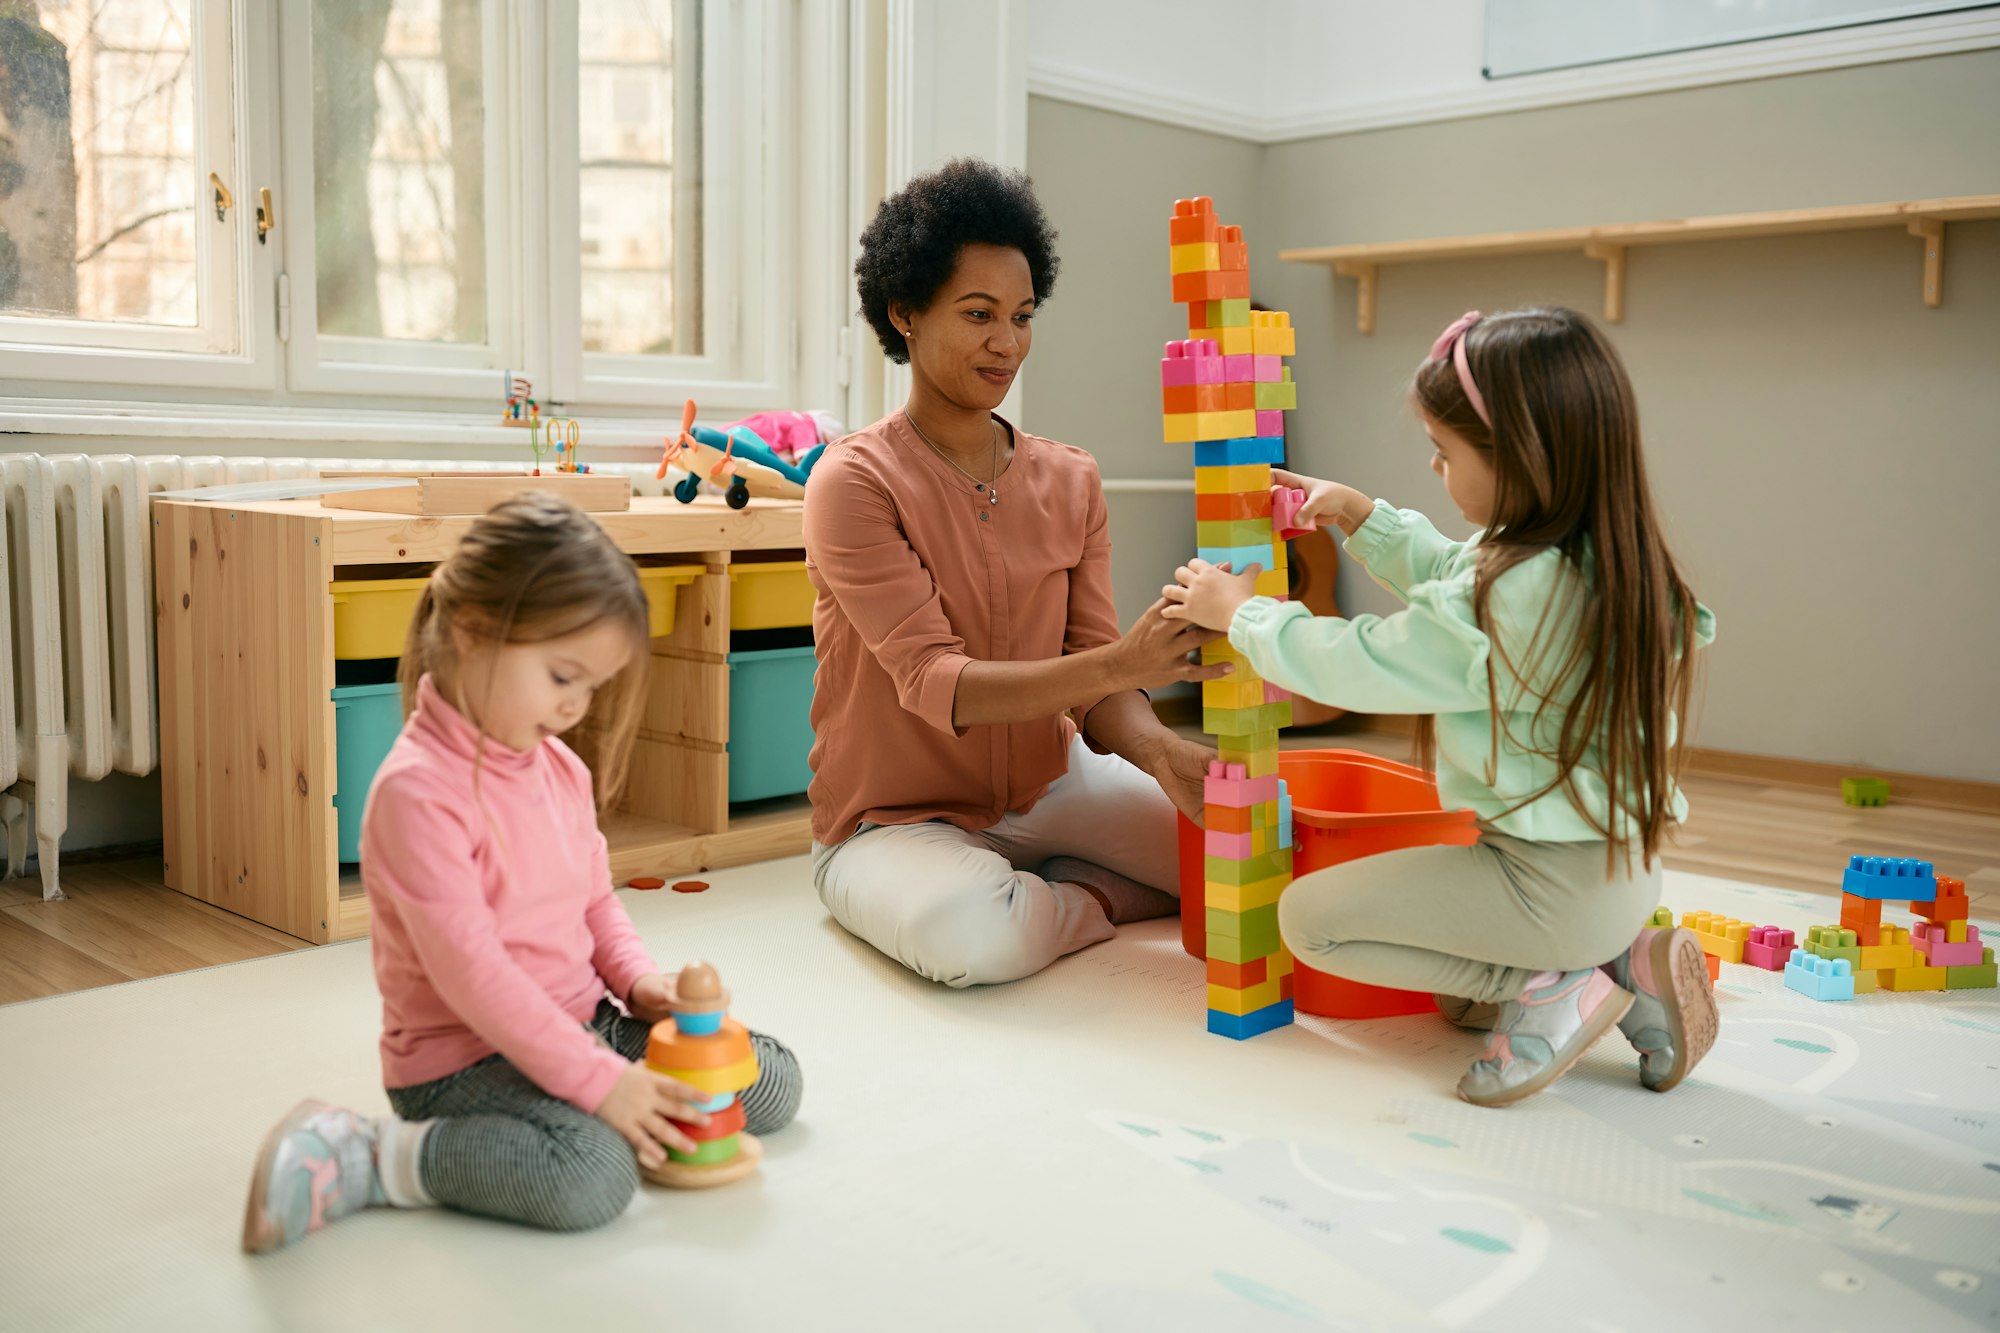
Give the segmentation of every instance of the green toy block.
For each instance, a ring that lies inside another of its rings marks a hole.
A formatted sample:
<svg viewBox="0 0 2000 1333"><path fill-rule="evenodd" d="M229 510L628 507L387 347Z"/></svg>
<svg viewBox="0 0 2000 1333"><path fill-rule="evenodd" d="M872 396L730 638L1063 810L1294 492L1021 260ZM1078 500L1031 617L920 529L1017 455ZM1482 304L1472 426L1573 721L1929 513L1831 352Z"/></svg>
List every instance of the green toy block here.
<svg viewBox="0 0 2000 1333"><path fill-rule="evenodd" d="M1890 793L1890 787L1887 779L1860 777L1851 777L1842 779L1841 785L1842 797L1845 804L1860 807L1878 807L1886 804Z"/></svg>
<svg viewBox="0 0 2000 1333"><path fill-rule="evenodd" d="M1645 924L1647 928L1674 928L1675 922L1671 909L1661 905L1655 909L1652 915Z"/></svg>
<svg viewBox="0 0 2000 1333"><path fill-rule="evenodd" d="M1241 736L1276 731L1291 724L1291 710L1289 700L1251 708L1224 710L1208 708L1203 709L1203 731L1214 736Z"/></svg>
<svg viewBox="0 0 2000 1333"><path fill-rule="evenodd" d="M1854 970L1860 970L1861 950L1856 931L1829 925L1809 927L1804 944L1806 950L1818 956L1829 959L1847 959Z"/></svg>
<svg viewBox="0 0 2000 1333"><path fill-rule="evenodd" d="M1297 385L1289 379L1289 370L1286 379L1279 382L1260 382L1255 385L1254 399L1257 411L1279 410L1288 411L1297 409Z"/></svg>
<svg viewBox="0 0 2000 1333"><path fill-rule="evenodd" d="M1281 946L1276 903L1244 913L1231 913L1216 909L1207 909L1207 949L1209 958L1235 963L1248 963L1277 953ZM1216 929L1219 921L1237 932Z"/></svg>
<svg viewBox="0 0 2000 1333"><path fill-rule="evenodd" d="M1952 966L1945 969L1947 990L2000 988L2000 967L1996 967L1994 949L1988 947L1983 950L1983 960L1981 964Z"/></svg>
<svg viewBox="0 0 2000 1333"><path fill-rule="evenodd" d="M1270 518L1247 518L1249 519L1197 521L1197 546L1238 547L1272 543L1275 538ZM1271 567L1268 558L1265 567Z"/></svg>
<svg viewBox="0 0 2000 1333"><path fill-rule="evenodd" d="M1204 857L1204 875L1208 882L1236 885L1254 884L1276 875L1290 875L1292 871L1292 852L1290 848L1281 848L1242 860L1236 860L1210 856Z"/></svg>
<svg viewBox="0 0 2000 1333"><path fill-rule="evenodd" d="M1205 302L1203 308L1205 327L1213 329L1230 328L1248 328L1252 324L1249 299L1226 299Z"/></svg>

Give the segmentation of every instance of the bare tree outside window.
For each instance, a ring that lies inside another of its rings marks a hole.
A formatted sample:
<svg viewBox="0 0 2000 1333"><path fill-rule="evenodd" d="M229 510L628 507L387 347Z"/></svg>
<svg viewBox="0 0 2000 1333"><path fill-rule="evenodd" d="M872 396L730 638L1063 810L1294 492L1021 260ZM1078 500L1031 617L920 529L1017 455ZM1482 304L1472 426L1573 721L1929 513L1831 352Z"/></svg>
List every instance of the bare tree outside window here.
<svg viewBox="0 0 2000 1333"><path fill-rule="evenodd" d="M203 187L196 177L193 38L189 0L0 0L0 313L185 327L199 320L196 211Z"/></svg>
<svg viewBox="0 0 2000 1333"><path fill-rule="evenodd" d="M582 339L585 351L623 354L700 355L702 349L701 119L700 0L594 0L580 8L577 90L579 117Z"/></svg>
<svg viewBox="0 0 2000 1333"><path fill-rule="evenodd" d="M487 339L484 35L480 0L316 0L312 7L316 285L319 329L327 335L478 344Z"/></svg>

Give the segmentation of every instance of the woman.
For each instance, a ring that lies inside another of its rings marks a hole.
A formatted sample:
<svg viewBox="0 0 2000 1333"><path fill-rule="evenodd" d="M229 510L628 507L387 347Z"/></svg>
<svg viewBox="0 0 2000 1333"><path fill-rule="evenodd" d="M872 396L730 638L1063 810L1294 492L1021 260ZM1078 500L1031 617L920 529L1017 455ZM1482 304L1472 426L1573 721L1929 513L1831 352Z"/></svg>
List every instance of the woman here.
<svg viewBox="0 0 2000 1333"><path fill-rule="evenodd" d="M1054 237L1025 176L962 159L915 181L884 203L862 239L858 295L890 359L911 365L913 386L904 408L829 447L813 474L804 521L818 657L813 710L814 882L823 902L844 928L925 977L955 986L1014 980L1115 933L1115 924L1173 912L1177 890L1175 806L1199 819L1209 750L1160 725L1142 689L1226 675L1228 667L1191 664L1190 653L1219 635L1161 617L1157 602L1121 637L1113 614L1106 510L1095 460L1082 450L1024 434L994 414L1031 348L1031 323L1057 276Z"/></svg>

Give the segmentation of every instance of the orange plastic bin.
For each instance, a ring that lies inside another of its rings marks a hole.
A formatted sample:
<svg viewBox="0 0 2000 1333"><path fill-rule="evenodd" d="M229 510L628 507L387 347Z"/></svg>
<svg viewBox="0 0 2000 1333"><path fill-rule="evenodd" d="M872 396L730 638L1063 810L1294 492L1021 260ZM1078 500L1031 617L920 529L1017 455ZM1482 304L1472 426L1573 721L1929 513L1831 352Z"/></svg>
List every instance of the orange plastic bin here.
<svg viewBox="0 0 2000 1333"><path fill-rule="evenodd" d="M1419 769L1359 751L1332 749L1280 751L1279 773L1291 798L1294 824L1294 872L1297 876L1372 854L1427 845L1471 845L1479 838L1473 810L1443 811L1431 776ZM1317 971L1300 962L1295 969L1295 1007L1302 1012L1347 1019L1393 1016L1429 1011L1434 1005L1431 995L1364 985ZM1183 947L1194 957L1206 959L1203 832L1184 816L1178 821Z"/></svg>

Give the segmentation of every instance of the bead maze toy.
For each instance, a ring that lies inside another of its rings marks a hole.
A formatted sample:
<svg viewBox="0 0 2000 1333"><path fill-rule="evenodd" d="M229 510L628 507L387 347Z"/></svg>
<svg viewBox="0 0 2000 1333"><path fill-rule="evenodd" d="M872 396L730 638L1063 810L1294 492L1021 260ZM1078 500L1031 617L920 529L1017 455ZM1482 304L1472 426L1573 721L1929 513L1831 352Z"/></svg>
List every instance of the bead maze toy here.
<svg viewBox="0 0 2000 1333"><path fill-rule="evenodd" d="M675 1188L705 1188L730 1183L750 1174L762 1159L761 1143L744 1129L745 1117L738 1094L756 1082L760 1069L746 1028L726 1015L729 997L712 965L694 961L680 971L672 1017L653 1025L645 1061L647 1067L711 1095L704 1107L711 1117L705 1126L674 1123L698 1145L692 1154L668 1147L667 1161L657 1166L640 1165L642 1174L653 1183Z"/></svg>
<svg viewBox="0 0 2000 1333"><path fill-rule="evenodd" d="M1250 311L1248 249L1240 227L1220 225L1210 197L1177 200L1168 226L1172 300L1188 306L1188 338L1166 344L1161 364L1163 440L1193 444L1199 557L1240 571L1258 565L1257 593L1282 598L1287 595L1286 549L1274 529L1271 464L1284 462L1283 412L1296 407L1296 390L1282 360L1296 351L1287 313ZM1293 1022L1294 960L1279 938L1277 900L1292 878L1293 851L1286 785L1278 776L1278 730L1290 724L1290 695L1259 677L1225 640L1202 648L1203 663L1231 662L1230 678L1203 682L1203 729L1217 738L1220 756L1205 780L1204 882L1208 1031L1242 1040Z"/></svg>

